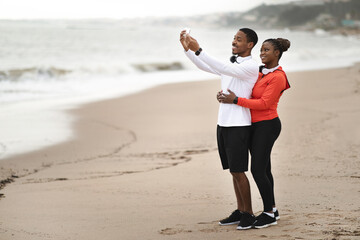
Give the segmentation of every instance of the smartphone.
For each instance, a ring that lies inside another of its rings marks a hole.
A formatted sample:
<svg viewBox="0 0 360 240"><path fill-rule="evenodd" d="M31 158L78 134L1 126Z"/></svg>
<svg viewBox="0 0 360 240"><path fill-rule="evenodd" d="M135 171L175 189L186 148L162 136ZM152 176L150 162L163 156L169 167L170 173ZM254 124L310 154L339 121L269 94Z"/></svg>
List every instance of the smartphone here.
<svg viewBox="0 0 360 240"><path fill-rule="evenodd" d="M191 29L189 28L183 28L185 29L182 29L186 31L184 35L183 34L184 38L187 34L190 34Z"/></svg>

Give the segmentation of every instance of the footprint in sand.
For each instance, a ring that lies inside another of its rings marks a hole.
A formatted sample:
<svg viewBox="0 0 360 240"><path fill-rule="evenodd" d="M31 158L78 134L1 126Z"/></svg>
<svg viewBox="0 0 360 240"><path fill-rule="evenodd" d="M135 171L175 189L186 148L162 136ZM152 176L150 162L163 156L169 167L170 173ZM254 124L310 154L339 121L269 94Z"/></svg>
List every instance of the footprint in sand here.
<svg viewBox="0 0 360 240"><path fill-rule="evenodd" d="M181 233L188 233L192 232L191 230L179 229L170 228L166 228L159 231L159 233L163 235L173 235Z"/></svg>

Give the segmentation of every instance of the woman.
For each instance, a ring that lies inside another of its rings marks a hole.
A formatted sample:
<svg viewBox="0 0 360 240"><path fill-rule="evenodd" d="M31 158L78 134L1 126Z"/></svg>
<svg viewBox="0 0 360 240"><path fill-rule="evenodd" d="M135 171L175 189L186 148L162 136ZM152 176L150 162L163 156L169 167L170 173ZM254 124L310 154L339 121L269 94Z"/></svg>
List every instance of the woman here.
<svg viewBox="0 0 360 240"><path fill-rule="evenodd" d="M260 57L265 66L261 66L258 79L253 89L251 99L239 98L229 89L229 94L218 93L217 98L219 102L239 105L251 109L251 116L252 120L250 154L251 152L251 172L258 187L261 195L264 207L264 211L256 219L253 225L256 228L262 228L277 224L277 219L280 218L275 206L274 191L274 183L271 171L271 164L270 157L272 148L281 131L281 123L277 111L277 106L283 91L290 87L285 73L279 65L279 61L282 55L290 46L290 41L286 39L279 38L275 39L268 39L263 42L261 49Z"/></svg>

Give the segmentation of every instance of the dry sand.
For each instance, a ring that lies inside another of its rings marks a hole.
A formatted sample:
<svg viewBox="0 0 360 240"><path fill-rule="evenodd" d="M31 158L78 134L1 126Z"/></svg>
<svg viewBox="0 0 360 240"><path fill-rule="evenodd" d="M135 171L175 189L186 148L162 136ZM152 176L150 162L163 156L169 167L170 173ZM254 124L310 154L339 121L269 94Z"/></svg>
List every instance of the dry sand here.
<svg viewBox="0 0 360 240"><path fill-rule="evenodd" d="M282 132L273 150L272 163L275 182L275 194L281 218L276 226L260 230L238 231L235 226L220 227L217 222L236 208L230 173L222 171L218 157L215 135L218 103L215 98L219 85L219 81L209 81L164 85L130 96L86 105L71 112L78 119L74 125L76 137L70 141L31 153L16 156L0 161L0 179L15 180L0 191L4 196L0 201L0 240L51 239L87 240L150 239L303 239L360 239L360 128L358 122L360 115L360 65L341 69L295 73L288 74L292 88L285 92L280 102L279 113L283 125ZM260 213L262 206L260 196L250 174L254 212Z"/></svg>

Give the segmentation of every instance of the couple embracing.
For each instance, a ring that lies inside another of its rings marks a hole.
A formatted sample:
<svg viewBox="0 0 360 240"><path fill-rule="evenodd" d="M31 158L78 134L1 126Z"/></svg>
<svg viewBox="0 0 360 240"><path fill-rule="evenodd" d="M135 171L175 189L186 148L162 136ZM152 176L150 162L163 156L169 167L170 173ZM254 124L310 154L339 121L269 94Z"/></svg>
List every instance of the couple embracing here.
<svg viewBox="0 0 360 240"><path fill-rule="evenodd" d="M253 228L262 228L277 224L277 220L280 220L279 212L276 208L274 193L274 182L271 170L271 154L272 148L281 131L281 124L277 111L277 106L283 91L290 87L285 73L279 65L279 61L282 55L290 46L290 42L286 39L279 38L265 40L261 46L260 55L261 60L264 65L259 67L257 63L251 56L251 52L258 40L256 32L248 28L241 28L236 34L232 42L232 56L229 62L224 63L209 55L206 51L202 49L197 41L183 30L180 34L180 40L186 55L199 69L221 76L221 90L217 95L217 99L220 103L217 126L217 144L223 170L229 169L232 177L237 204L237 209L230 214L230 216L220 221L219 225L228 225L237 224L237 229L241 230ZM251 156L251 172L259 190L263 203L263 212L257 216L253 214L249 181L245 173L248 169L249 157L249 149Z"/></svg>

